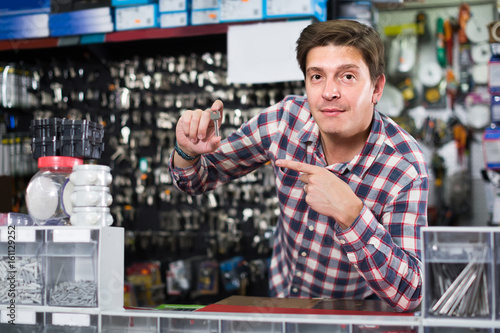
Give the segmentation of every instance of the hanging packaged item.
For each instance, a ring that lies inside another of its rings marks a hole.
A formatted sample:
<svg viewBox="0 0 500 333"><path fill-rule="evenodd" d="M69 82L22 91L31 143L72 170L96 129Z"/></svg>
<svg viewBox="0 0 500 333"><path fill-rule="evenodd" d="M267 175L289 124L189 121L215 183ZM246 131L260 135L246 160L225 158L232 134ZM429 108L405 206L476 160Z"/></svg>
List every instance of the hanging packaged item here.
<svg viewBox="0 0 500 333"><path fill-rule="evenodd" d="M500 128L489 128L484 131L483 138L483 152L484 156L485 164L488 169L496 170L500 170Z"/></svg>

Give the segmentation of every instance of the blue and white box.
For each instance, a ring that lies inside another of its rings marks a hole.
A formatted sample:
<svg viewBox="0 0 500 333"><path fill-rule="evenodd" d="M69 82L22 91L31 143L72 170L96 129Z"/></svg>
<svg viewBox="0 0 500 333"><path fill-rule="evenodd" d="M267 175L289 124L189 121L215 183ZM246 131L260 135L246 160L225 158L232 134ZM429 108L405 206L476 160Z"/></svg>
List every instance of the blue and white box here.
<svg viewBox="0 0 500 333"><path fill-rule="evenodd" d="M264 0L219 0L220 14L220 22L230 22L262 20L264 16L263 4Z"/></svg>
<svg viewBox="0 0 500 333"><path fill-rule="evenodd" d="M191 6L192 10L212 9L218 9L219 7L219 0L192 0Z"/></svg>
<svg viewBox="0 0 500 333"><path fill-rule="evenodd" d="M191 13L191 25L198 25L217 24L221 22L220 20L219 9L207 9L205 10L193 10Z"/></svg>
<svg viewBox="0 0 500 333"><path fill-rule="evenodd" d="M111 5L114 7L126 6L141 5L153 3L157 3L159 1L157 0L112 0Z"/></svg>
<svg viewBox="0 0 500 333"><path fill-rule="evenodd" d="M50 31L51 36L55 37L77 35L94 34L101 33L105 33L112 32L114 27L113 23L109 21L109 23L89 25L83 24L85 25L73 25L66 27L60 27L52 29Z"/></svg>
<svg viewBox="0 0 500 333"><path fill-rule="evenodd" d="M87 9L62 13L50 14L49 19L49 24L50 26L67 24L69 22L73 23L75 22L79 22L82 24L98 17L112 17L110 7L101 7L99 8Z"/></svg>
<svg viewBox="0 0 500 333"><path fill-rule="evenodd" d="M326 0L265 0L265 10L264 19L285 18L315 17L320 21L326 21L327 15Z"/></svg>
<svg viewBox="0 0 500 333"><path fill-rule="evenodd" d="M176 12L187 11L188 9L188 0L159 0L158 4L160 13L171 12ZM161 22L160 25L161 27Z"/></svg>
<svg viewBox="0 0 500 333"><path fill-rule="evenodd" d="M147 5L124 7L119 7L115 9L115 31L150 28L158 27L158 4L151 4Z"/></svg>
<svg viewBox="0 0 500 333"><path fill-rule="evenodd" d="M188 24L188 13L187 11L183 11L181 12L160 13L160 17L159 19L161 28L170 28L183 26L187 26Z"/></svg>
<svg viewBox="0 0 500 333"><path fill-rule="evenodd" d="M33 14L31 15L20 15L4 16L0 16L0 31L20 30L24 28L31 29L41 29L49 27L49 14Z"/></svg>
<svg viewBox="0 0 500 333"><path fill-rule="evenodd" d="M49 14L32 14L28 15L0 16L0 40L20 39L48 37L50 35L49 26Z"/></svg>
<svg viewBox="0 0 500 333"><path fill-rule="evenodd" d="M51 14L49 18L50 35L54 37L91 34L112 32L114 28L110 7L102 7L98 8L80 10L61 13Z"/></svg>

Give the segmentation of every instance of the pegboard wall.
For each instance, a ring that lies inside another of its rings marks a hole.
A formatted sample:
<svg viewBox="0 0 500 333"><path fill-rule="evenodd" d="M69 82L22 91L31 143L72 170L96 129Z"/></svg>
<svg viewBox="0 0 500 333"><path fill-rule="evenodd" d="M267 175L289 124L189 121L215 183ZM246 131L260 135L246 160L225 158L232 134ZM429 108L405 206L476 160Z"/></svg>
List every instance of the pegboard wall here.
<svg viewBox="0 0 500 333"><path fill-rule="evenodd" d="M435 0L428 0L425 2L407 5L403 8L396 6L392 8L388 7L378 12L378 20L377 29L383 38L385 38L384 29L389 26L400 25L415 22L417 13L424 11L427 15L429 25L429 29L433 36L436 34L436 22L439 17L445 19L451 17L458 18L459 5L464 2L459 1ZM478 17L487 24L498 19L497 4L495 0L489 1L465 1L470 5L471 15Z"/></svg>

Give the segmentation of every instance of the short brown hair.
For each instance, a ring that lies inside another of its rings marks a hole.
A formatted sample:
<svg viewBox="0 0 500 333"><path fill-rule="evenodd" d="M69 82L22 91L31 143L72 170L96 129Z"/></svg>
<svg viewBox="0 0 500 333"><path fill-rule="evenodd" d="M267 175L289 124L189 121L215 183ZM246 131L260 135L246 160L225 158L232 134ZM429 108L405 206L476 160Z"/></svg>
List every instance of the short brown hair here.
<svg viewBox="0 0 500 333"><path fill-rule="evenodd" d="M360 51L369 69L371 80L374 83L380 75L384 74L385 67L384 50L384 45L378 33L370 26L351 20L329 20L325 22L314 23L305 28L301 33L297 41L296 56L301 70L305 77L307 54L314 47L331 45L344 46L350 46L354 47Z"/></svg>

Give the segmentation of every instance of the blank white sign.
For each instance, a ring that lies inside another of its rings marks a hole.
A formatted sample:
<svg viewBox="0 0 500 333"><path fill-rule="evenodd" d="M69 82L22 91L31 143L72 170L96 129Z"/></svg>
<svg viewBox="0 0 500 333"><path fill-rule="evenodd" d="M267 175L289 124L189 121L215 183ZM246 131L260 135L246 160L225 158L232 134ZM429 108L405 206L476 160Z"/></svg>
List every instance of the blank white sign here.
<svg viewBox="0 0 500 333"><path fill-rule="evenodd" d="M304 20L237 25L229 26L227 38L228 58L228 82L245 84L256 83L265 83L295 81L303 80L303 75L296 60L296 42L302 30L312 23L312 19Z"/></svg>

